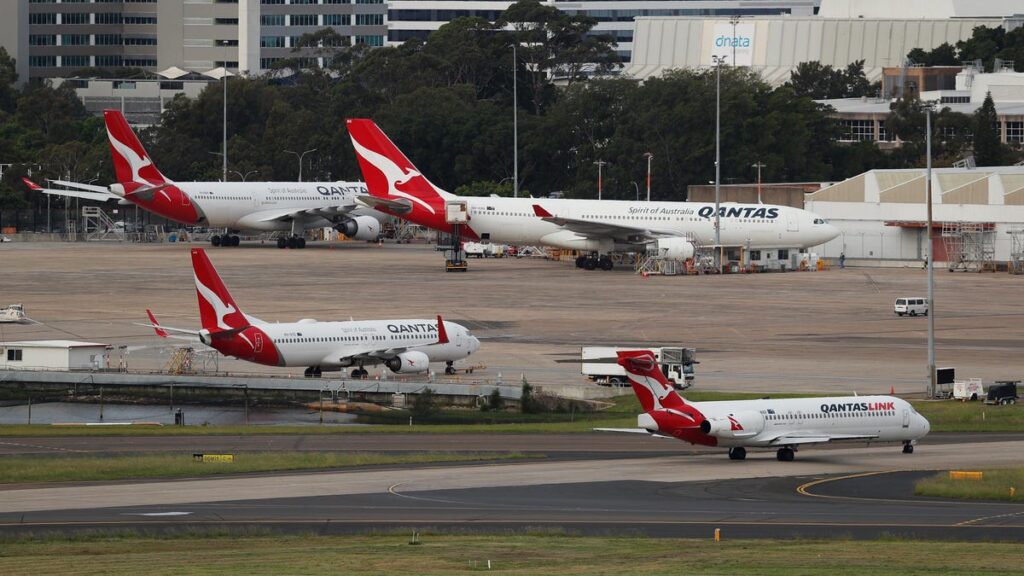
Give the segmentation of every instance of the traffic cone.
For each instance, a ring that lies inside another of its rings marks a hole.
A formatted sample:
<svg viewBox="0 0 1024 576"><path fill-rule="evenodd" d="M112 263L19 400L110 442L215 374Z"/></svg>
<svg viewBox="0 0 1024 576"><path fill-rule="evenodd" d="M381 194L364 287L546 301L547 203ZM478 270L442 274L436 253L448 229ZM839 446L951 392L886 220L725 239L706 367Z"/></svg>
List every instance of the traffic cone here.
<svg viewBox="0 0 1024 576"><path fill-rule="evenodd" d="M895 395L894 386L895 385L891 385L890 388L890 395Z"/></svg>

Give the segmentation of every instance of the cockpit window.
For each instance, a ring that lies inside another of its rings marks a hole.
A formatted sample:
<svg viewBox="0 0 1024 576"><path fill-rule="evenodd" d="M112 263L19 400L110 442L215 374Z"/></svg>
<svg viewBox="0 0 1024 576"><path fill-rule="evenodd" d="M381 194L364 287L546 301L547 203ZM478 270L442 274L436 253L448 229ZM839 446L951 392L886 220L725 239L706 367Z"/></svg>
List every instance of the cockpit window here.
<svg viewBox="0 0 1024 576"><path fill-rule="evenodd" d="M827 224L827 220L820 218L815 218L813 222L815 224Z"/></svg>

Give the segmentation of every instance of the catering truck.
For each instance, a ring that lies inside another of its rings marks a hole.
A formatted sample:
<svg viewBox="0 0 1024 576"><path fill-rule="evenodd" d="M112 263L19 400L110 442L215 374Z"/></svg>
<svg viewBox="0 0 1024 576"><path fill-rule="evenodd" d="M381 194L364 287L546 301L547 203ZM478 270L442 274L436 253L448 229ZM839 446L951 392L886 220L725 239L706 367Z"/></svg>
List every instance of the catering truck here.
<svg viewBox="0 0 1024 576"><path fill-rule="evenodd" d="M629 385L625 370L617 362L617 351L644 349L651 350L659 364L662 372L677 390L684 390L694 383L694 369L696 352L696 348L674 347L656 347L634 346L626 347L584 346L581 350L581 373L591 381L603 385Z"/></svg>

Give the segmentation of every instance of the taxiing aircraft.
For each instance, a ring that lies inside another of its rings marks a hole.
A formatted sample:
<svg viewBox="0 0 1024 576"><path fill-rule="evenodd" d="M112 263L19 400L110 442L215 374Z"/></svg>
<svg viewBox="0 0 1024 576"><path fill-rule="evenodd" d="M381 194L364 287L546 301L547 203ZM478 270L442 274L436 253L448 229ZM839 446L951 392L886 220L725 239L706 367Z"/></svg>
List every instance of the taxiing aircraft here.
<svg viewBox="0 0 1024 576"><path fill-rule="evenodd" d="M303 248L306 242L302 235L306 228L332 227L354 240L375 240L381 232L380 221L384 216L357 202L356 197L367 193L363 182L173 182L159 171L119 110L105 110L104 114L117 180L110 188L64 181L51 181L55 184L79 189L74 191L43 188L27 180L29 187L40 192L102 201L113 200L125 204L132 204L181 224L227 230L226 234L211 236L213 246L234 246L239 245L238 230L271 231L289 231L291 236L278 238L278 248Z"/></svg>
<svg viewBox="0 0 1024 576"><path fill-rule="evenodd" d="M618 362L625 370L644 411L638 418L638 429L614 431L635 431L676 438L694 444L728 448L729 459L744 460L747 448L776 448L779 461L792 461L799 446L842 441L877 442L902 442L904 453L912 453L915 442L929 432L929 422L906 401L892 396L859 396L700 402L687 402L675 392L649 350L618 351Z"/></svg>
<svg viewBox="0 0 1024 576"><path fill-rule="evenodd" d="M697 245L714 245L714 203L479 197L455 196L434 185L412 164L371 119L348 119L347 126L370 196L360 199L378 210L449 234L452 228L446 221L446 203L465 202L470 221L460 229L469 240L516 244L538 244L589 252L576 260L577 267L612 269L609 253L655 251L662 257L681 260L692 258ZM771 205L726 203L719 206L722 246L741 246L751 249L774 249L805 248L825 243L839 236L839 230L819 216L798 208Z"/></svg>
<svg viewBox="0 0 1024 576"><path fill-rule="evenodd" d="M306 318L293 323L269 323L244 313L232 298L203 249L192 249L192 258L202 329L194 330L161 326L149 310L150 324L144 325L154 328L159 336L168 337L171 332L190 335L225 355L256 363L273 366L306 366L306 377L319 377L322 372L353 367L352 377L366 377L366 365L382 364L396 373L422 373L428 371L430 362L446 362L446 373L454 373L453 361L464 359L478 350L480 343L466 328L456 323L443 321L440 315L436 320L410 319L324 322Z"/></svg>

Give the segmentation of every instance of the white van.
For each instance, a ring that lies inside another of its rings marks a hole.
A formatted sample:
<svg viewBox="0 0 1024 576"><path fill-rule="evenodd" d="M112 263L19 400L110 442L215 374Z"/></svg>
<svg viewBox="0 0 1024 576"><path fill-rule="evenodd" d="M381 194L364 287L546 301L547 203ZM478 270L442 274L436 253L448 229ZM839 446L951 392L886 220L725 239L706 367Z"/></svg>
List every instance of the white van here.
<svg viewBox="0 0 1024 576"><path fill-rule="evenodd" d="M908 315L912 316L923 315L927 316L929 311L928 301L926 298L914 297L896 298L894 306L894 312L900 316Z"/></svg>

